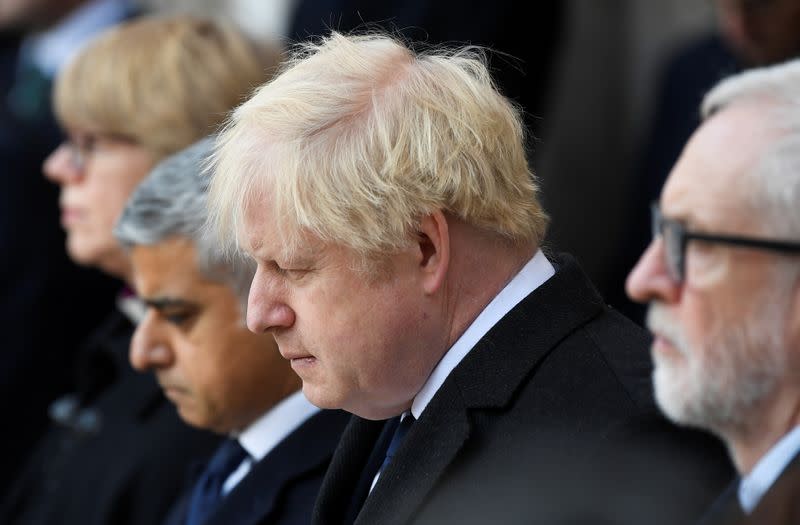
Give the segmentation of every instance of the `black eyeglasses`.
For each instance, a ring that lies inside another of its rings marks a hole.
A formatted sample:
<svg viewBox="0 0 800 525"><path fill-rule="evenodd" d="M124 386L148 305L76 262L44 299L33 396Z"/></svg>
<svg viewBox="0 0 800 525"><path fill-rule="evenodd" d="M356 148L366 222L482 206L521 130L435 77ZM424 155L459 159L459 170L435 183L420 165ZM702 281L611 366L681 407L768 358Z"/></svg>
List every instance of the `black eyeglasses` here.
<svg viewBox="0 0 800 525"><path fill-rule="evenodd" d="M784 253L800 253L800 242L777 240L771 240L729 235L700 233L687 230L681 222L663 216L657 203L653 202L651 206L652 228L653 239L661 235L664 241L667 268L672 278L678 283L682 283L685 277L685 269L686 247L690 240L699 240L705 242L767 250Z"/></svg>

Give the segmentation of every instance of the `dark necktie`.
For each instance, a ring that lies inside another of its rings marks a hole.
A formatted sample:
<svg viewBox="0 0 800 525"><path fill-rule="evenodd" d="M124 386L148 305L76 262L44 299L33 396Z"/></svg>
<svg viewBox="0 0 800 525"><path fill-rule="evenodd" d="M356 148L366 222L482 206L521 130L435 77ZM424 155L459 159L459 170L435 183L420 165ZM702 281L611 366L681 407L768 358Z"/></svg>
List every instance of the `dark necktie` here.
<svg viewBox="0 0 800 525"><path fill-rule="evenodd" d="M400 417L396 417L387 421L382 432L377 441L374 449L367 462L353 493L352 498L344 515L343 524L352 524L357 517L365 501L371 490L372 483L376 479L376 475L382 472L391 461L394 455L415 419L410 413L400 423Z"/></svg>
<svg viewBox="0 0 800 525"><path fill-rule="evenodd" d="M236 439L228 439L220 446L212 457L203 473L193 488L187 514L186 525L200 525L205 522L217 507L222 499L222 487L225 481L236 468L249 456Z"/></svg>
<svg viewBox="0 0 800 525"><path fill-rule="evenodd" d="M414 416L409 413L401 420L394 433L385 454L384 460L378 470L378 474L381 474L390 463L405 437L415 420Z"/></svg>

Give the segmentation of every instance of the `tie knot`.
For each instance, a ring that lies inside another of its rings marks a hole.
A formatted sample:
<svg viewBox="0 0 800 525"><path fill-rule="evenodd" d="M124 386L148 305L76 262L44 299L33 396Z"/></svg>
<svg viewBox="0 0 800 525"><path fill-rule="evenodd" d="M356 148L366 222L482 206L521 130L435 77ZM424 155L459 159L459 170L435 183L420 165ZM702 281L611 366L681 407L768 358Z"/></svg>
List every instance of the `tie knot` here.
<svg viewBox="0 0 800 525"><path fill-rule="evenodd" d="M198 480L192 492L185 525L199 525L205 522L217 507L222 497L222 488L223 484L230 474L249 456L236 439L228 439L219 447L208 463L202 475Z"/></svg>
<svg viewBox="0 0 800 525"><path fill-rule="evenodd" d="M249 456L237 439L227 439L217 450L210 460L206 469L209 477L219 478L223 481Z"/></svg>

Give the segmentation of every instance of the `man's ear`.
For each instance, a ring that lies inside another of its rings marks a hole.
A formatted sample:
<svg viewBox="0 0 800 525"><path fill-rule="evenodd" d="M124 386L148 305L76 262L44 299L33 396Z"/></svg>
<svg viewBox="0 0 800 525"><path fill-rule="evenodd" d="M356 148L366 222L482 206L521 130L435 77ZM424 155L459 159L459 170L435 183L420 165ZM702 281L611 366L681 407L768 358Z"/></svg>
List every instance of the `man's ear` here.
<svg viewBox="0 0 800 525"><path fill-rule="evenodd" d="M447 219L441 211L437 210L431 214L423 216L419 225L417 244L419 250L418 255L418 263L423 282L423 288L426 294L432 294L436 292L443 286L448 270L450 258L450 234Z"/></svg>

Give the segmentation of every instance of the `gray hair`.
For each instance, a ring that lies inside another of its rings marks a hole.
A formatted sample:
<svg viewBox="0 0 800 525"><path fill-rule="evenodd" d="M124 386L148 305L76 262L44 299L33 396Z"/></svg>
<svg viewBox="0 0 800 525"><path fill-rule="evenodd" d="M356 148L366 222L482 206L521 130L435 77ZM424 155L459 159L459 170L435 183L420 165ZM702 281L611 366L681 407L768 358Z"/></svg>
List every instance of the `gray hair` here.
<svg viewBox="0 0 800 525"><path fill-rule="evenodd" d="M120 243L129 248L136 245L153 245L172 237L185 237L193 242L197 251L199 269L209 277L231 285L239 297L245 300L255 271L255 263L241 255L231 253L211 229L204 227L207 219L207 197L210 178L206 175L207 163L214 146L214 137L207 137L159 163L138 187L129 200L114 230L114 234Z"/></svg>
<svg viewBox="0 0 800 525"><path fill-rule="evenodd" d="M751 203L773 235L792 240L800 240L800 149L800 59L777 65L749 70L730 77L718 83L704 98L701 108L702 118L707 119L730 105L753 101L764 105L763 124L764 128L775 133L776 137L762 153L755 170L748 174L752 195Z"/></svg>

